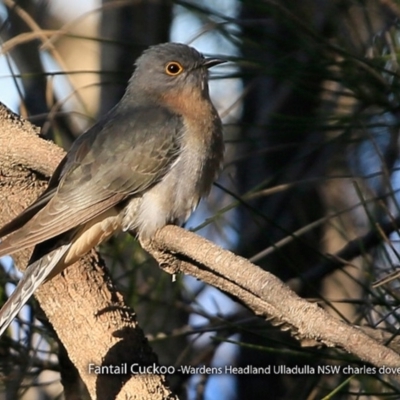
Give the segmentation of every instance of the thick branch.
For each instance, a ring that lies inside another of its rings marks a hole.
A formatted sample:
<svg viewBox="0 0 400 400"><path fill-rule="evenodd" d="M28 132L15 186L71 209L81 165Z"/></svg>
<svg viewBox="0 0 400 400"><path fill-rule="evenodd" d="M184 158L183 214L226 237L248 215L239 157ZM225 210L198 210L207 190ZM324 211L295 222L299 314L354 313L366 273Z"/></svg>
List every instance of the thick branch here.
<svg viewBox="0 0 400 400"><path fill-rule="evenodd" d="M137 398L146 399L173 399L163 376L153 375L98 375L88 372L89 362L98 365L144 364L151 364L157 360L136 321L133 311L125 305L121 295L114 287L103 264L94 251L90 256L72 266L39 289L36 296L41 306L65 347L70 358L77 368L90 393L92 399L100 398L127 399ZM47 179L61 159L64 152L56 146L37 137L38 132L32 125L9 112L4 106L0 105L0 225L6 223L31 202L45 188ZM29 251L14 257L19 266L25 266Z"/></svg>
<svg viewBox="0 0 400 400"><path fill-rule="evenodd" d="M333 346L342 348L364 360L378 366L398 367L400 363L400 355L388 348L380 344L359 330L331 316L316 304L300 298L275 276L252 264L247 260L221 248L194 234L177 227L168 226L159 231L151 243L142 243L146 248L169 273L183 272L189 274L238 298L259 316L275 320L279 324L290 329L293 334L301 340L322 342L328 346Z"/></svg>
<svg viewBox="0 0 400 400"><path fill-rule="evenodd" d="M143 245L169 273L184 272L192 275L238 298L258 315L271 319L290 329L300 340L321 342L329 346L338 346L377 366L397 367L400 363L400 355L381 345L362 332L332 317L316 305L299 298L278 279L247 261L191 233L176 227L168 226L159 231L153 241ZM110 384L101 377L87 374L88 362L102 364L128 356L131 363L137 360L150 362L153 356L131 312L123 303L121 296L114 289L102 265L93 252L92 258L69 268L63 274L42 287L37 296L42 306L65 346L72 360L78 368L93 397ZM18 195L8 196L8 183L16 177L7 175L11 167L21 165L26 169L37 171L46 176L52 171L62 155L54 146L37 138L28 132L24 123L4 115L0 107L0 148L5 149L0 156L0 170L7 169L6 173L1 175L0 202L6 201L7 210L13 208L12 204L27 186L26 179L22 185L14 184ZM128 385L121 381L112 383L118 391L123 386L119 398L124 398L122 393L134 393L146 387L155 391L146 398L166 398L169 392L165 387L163 377L153 376L138 376L130 379ZM5 222L13 216L6 215L0 214L0 224ZM29 194L35 192L34 187L28 187ZM24 154L20 156L20 146L24 146ZM25 197L22 202L28 201Z"/></svg>

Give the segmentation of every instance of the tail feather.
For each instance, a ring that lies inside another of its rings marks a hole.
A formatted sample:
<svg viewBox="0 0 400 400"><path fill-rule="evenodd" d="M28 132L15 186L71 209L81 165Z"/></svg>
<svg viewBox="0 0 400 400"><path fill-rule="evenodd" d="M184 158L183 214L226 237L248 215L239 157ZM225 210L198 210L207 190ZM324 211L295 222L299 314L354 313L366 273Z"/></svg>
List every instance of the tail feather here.
<svg viewBox="0 0 400 400"><path fill-rule="evenodd" d="M49 275L61 260L71 246L71 242L51 252L37 261L28 266L22 278L18 284L17 287L0 311L0 336L1 336L22 308L33 294L34 292Z"/></svg>

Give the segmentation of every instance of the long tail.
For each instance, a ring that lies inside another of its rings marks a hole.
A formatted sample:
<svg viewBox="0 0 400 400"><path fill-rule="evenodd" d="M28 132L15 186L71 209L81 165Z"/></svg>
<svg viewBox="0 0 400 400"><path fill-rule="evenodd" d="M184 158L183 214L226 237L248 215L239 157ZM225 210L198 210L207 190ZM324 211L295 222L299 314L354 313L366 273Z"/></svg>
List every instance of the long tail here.
<svg viewBox="0 0 400 400"><path fill-rule="evenodd" d="M1 336L22 308L40 285L49 275L57 265L71 246L71 243L64 245L41 258L37 261L28 266L22 278L18 284L17 287L0 311L0 336Z"/></svg>

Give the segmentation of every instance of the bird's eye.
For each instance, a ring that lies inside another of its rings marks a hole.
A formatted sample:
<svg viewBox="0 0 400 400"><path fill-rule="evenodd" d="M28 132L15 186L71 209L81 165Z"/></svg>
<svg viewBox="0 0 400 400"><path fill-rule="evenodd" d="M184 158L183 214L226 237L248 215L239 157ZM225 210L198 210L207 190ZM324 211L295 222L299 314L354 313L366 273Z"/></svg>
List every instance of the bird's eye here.
<svg viewBox="0 0 400 400"><path fill-rule="evenodd" d="M170 62L166 65L165 70L168 75L173 76L179 75L183 70L183 68L181 64L177 62L173 61L174 62Z"/></svg>

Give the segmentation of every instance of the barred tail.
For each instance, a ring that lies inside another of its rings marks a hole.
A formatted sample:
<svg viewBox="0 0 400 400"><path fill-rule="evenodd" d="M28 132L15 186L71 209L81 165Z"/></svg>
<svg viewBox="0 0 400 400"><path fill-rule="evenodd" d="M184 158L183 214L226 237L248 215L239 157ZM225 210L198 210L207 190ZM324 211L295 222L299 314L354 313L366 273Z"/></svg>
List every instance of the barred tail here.
<svg viewBox="0 0 400 400"><path fill-rule="evenodd" d="M22 278L18 284L17 287L0 311L0 336L1 336L22 308L40 285L49 275L57 265L71 246L71 242L51 252L37 261L28 266Z"/></svg>

